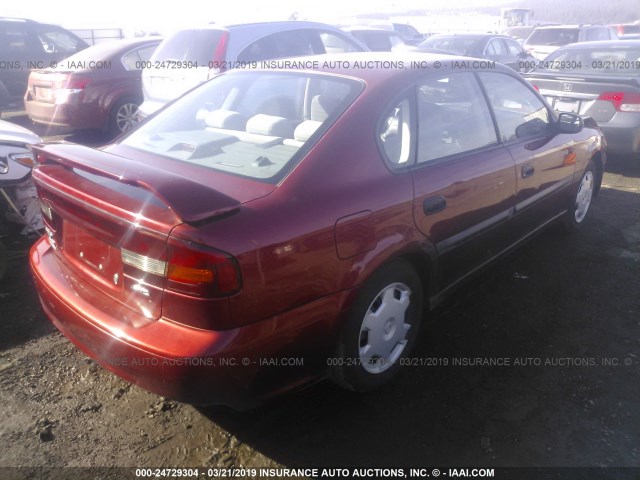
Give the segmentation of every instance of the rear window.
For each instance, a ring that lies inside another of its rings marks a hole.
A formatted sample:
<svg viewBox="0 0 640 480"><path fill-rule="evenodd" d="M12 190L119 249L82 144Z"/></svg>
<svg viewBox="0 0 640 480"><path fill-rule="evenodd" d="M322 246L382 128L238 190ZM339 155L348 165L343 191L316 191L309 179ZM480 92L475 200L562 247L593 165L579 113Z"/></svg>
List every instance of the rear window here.
<svg viewBox="0 0 640 480"><path fill-rule="evenodd" d="M305 73L240 71L236 70L216 77L175 102L122 140L127 146L180 161L257 180L275 183L285 175L356 97L362 87L359 81L321 74Z"/></svg>
<svg viewBox="0 0 640 480"><path fill-rule="evenodd" d="M153 55L151 61L185 61L200 65L206 66L213 60L214 53L225 31L213 29L204 29L202 30L185 30L177 32L163 41Z"/></svg>
<svg viewBox="0 0 640 480"><path fill-rule="evenodd" d="M572 48L555 52L539 64L534 71L561 73L576 73L605 75L636 76L640 66L640 48L632 48L618 47L618 48L576 49Z"/></svg>
<svg viewBox="0 0 640 480"><path fill-rule="evenodd" d="M579 30L575 28L556 28L554 29L536 29L527 40L527 44L534 45L560 46L572 43L577 43L579 39Z"/></svg>

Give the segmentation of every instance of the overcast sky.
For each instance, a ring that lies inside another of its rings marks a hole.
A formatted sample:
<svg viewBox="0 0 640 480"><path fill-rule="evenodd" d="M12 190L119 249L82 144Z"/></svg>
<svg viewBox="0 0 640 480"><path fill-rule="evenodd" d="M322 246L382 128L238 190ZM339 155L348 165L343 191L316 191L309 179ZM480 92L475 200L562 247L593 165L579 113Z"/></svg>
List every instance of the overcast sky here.
<svg viewBox="0 0 640 480"><path fill-rule="evenodd" d="M340 16L353 15L357 13L377 11L387 12L400 11L412 8L428 8L428 4L439 5L443 3L432 0L322 0L318 2L305 2L290 0L219 0L215 1L199 0L182 0L166 2L151 0L95 0L91 1L67 0L57 2L49 0L26 0L10 2L3 0L2 15L27 18L43 22L59 24L68 28L120 27L130 30L158 30L164 33L173 28L205 24L210 22L225 23L252 21L285 20L295 11L302 18L330 22ZM468 6L481 5L500 5L505 0L451 0L448 5Z"/></svg>

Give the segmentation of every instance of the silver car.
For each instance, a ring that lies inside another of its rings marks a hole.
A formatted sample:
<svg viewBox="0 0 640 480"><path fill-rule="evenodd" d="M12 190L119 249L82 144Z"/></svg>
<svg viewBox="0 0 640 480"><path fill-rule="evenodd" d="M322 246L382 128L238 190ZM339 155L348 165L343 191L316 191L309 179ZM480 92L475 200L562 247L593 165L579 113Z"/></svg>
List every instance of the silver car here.
<svg viewBox="0 0 640 480"><path fill-rule="evenodd" d="M142 78L144 102L139 108L139 116L143 118L153 113L167 103L219 73L236 67L250 67L258 61L330 53L358 52L367 51L366 47L350 35L333 26L314 22L289 21L232 25L224 27L212 25L205 28L181 30L167 37L159 46L143 71Z"/></svg>

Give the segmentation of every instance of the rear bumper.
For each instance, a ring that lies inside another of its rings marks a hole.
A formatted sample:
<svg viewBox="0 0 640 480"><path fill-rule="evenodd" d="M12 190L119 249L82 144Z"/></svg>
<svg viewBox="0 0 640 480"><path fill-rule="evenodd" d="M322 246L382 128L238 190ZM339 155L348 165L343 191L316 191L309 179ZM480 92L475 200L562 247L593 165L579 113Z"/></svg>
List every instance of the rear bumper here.
<svg viewBox="0 0 640 480"><path fill-rule="evenodd" d="M31 248L30 261L41 303L52 323L70 340L97 363L128 381L157 394L192 404L224 404L240 409L251 408L270 396L308 383L322 376L336 336L336 319L345 295L341 293L326 297L286 313L233 330L217 331L196 329L162 319L135 327L120 320L104 294L73 279L71 273L58 259L44 236Z"/></svg>
<svg viewBox="0 0 640 480"><path fill-rule="evenodd" d="M85 129L89 128L102 129L106 124L105 114L96 105L82 104L56 104L41 102L31 99L25 99L25 109L28 116L33 122L76 129Z"/></svg>
<svg viewBox="0 0 640 480"><path fill-rule="evenodd" d="M606 138L608 152L618 154L635 154L640 153L640 114L634 113L623 116L619 114L615 116L613 121L607 122L603 122L599 124Z"/></svg>

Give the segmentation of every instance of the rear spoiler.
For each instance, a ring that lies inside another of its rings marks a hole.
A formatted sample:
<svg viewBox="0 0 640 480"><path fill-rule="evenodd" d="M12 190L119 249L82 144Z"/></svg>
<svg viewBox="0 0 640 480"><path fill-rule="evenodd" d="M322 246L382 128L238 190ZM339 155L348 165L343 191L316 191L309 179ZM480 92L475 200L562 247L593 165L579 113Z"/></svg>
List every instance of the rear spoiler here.
<svg viewBox="0 0 640 480"><path fill-rule="evenodd" d="M195 180L165 169L159 169L151 165L80 145L69 143L49 143L31 146L37 160L37 164L55 163L82 170L127 184L140 187L153 193L176 213L183 222L190 223L198 222L213 217L230 213L240 208L240 202L210 187Z"/></svg>

